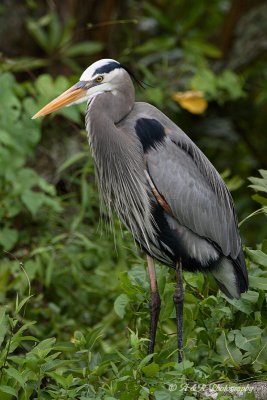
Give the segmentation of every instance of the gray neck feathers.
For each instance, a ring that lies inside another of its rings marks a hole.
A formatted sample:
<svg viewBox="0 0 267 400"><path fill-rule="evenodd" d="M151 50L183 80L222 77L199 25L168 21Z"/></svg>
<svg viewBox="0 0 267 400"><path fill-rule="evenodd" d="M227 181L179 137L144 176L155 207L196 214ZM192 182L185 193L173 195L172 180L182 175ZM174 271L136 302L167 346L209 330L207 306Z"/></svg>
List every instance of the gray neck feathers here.
<svg viewBox="0 0 267 400"><path fill-rule="evenodd" d="M113 205L117 213L126 226L131 230L135 238L145 245L149 250L149 242L148 237L154 237L154 228L151 222L150 206L143 169L143 158L140 144L134 135L117 127L116 124L128 115L134 104L133 88L132 83L124 90L117 89L115 94L108 92L97 95L88 105L86 116L86 128L88 132L88 137L95 164L98 183L102 197L109 213L111 213L111 205Z"/></svg>
<svg viewBox="0 0 267 400"><path fill-rule="evenodd" d="M126 117L132 109L134 104L134 89L131 81L131 86L128 82L126 89L123 84L123 86L111 92L106 92L96 95L88 104L86 115L86 127L88 134L89 143L91 147L95 162L98 168L105 165L110 168L115 164L119 163L124 160L127 155L128 150L131 145L131 137L126 134L121 130L117 128L116 124ZM121 154L125 157L120 157Z"/></svg>

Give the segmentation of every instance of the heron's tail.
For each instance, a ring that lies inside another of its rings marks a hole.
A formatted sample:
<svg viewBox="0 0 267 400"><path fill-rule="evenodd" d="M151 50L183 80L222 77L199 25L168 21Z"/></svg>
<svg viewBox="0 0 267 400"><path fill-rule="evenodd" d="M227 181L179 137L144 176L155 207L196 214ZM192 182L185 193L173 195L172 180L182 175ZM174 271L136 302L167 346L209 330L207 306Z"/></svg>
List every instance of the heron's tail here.
<svg viewBox="0 0 267 400"><path fill-rule="evenodd" d="M242 293L247 291L248 287L248 277L244 255L242 249L241 250L237 258L234 260L230 258L223 257L220 263L212 272L212 274L218 286L223 293L228 297L232 299L235 298L239 299Z"/></svg>

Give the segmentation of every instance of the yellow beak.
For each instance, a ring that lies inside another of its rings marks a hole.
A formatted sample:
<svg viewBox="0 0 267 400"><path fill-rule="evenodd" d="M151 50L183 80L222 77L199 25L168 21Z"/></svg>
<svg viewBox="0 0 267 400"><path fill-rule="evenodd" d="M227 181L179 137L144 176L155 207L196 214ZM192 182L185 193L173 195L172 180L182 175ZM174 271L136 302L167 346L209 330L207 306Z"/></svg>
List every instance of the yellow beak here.
<svg viewBox="0 0 267 400"><path fill-rule="evenodd" d="M85 81L81 81L76 84L57 97L46 105L33 116L32 119L35 119L40 117L51 113L63 107L75 102L81 98L85 96L86 91L84 87L87 83Z"/></svg>

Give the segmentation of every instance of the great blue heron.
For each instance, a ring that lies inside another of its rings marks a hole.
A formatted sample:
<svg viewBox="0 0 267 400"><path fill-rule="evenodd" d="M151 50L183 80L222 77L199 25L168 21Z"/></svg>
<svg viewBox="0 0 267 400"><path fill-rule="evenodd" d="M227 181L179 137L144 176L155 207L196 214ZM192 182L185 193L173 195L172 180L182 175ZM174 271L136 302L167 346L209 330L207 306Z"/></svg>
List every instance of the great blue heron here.
<svg viewBox="0 0 267 400"><path fill-rule="evenodd" d="M95 165L95 169L101 194L108 209L113 205L121 220L132 233L135 239L146 252L151 291L151 313L148 352L153 353L160 308L160 297L158 291L154 263L154 258L176 269L176 289L173 297L176 311L178 346L178 361L182 360L183 339L182 334L183 298L182 266L185 270L211 273L223 293L230 298L238 298L248 288L248 277L232 198L225 184L216 170L206 157L187 135L164 114L152 105L142 102L135 102L135 93L132 80L133 74L119 62L111 59L103 59L94 63L85 70L78 82L35 114L32 118L37 118L55 111L64 106L87 101L86 119L86 127Z"/></svg>

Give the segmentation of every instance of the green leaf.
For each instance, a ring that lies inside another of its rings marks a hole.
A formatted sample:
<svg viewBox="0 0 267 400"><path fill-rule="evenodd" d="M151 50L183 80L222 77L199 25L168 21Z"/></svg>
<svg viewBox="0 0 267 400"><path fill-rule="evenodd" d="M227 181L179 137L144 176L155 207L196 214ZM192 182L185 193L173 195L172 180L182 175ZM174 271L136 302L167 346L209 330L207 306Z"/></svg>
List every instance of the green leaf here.
<svg viewBox="0 0 267 400"><path fill-rule="evenodd" d="M53 256L51 255L48 259L48 260L45 272L45 277L44 282L46 287L49 287L51 282L55 265Z"/></svg>
<svg viewBox="0 0 267 400"><path fill-rule="evenodd" d="M253 337L252 338L261 336L262 332L262 329L257 326L247 326L245 327L241 327L241 331L244 336L249 338Z"/></svg>
<svg viewBox="0 0 267 400"><path fill-rule="evenodd" d="M243 95L242 87L240 78L237 74L230 70L225 70L219 77L217 81L217 85L219 89L223 89L231 100L235 100L242 97Z"/></svg>
<svg viewBox="0 0 267 400"><path fill-rule="evenodd" d="M216 345L218 353L222 356L222 362L230 365L231 366L237 367L239 363L240 363L242 358L242 354L239 349L237 349L235 345L231 342L229 342L224 331L223 331L216 341Z"/></svg>
<svg viewBox="0 0 267 400"><path fill-rule="evenodd" d="M267 291L267 278L252 276L250 276L249 281L250 287L258 290L261 289Z"/></svg>
<svg viewBox="0 0 267 400"><path fill-rule="evenodd" d="M256 191L258 191L262 192L267 193L267 186L266 182L263 186L260 181L260 184L256 184L250 185L248 186L250 187ZM259 179L261 180L260 177ZM256 178L255 179L256 181Z"/></svg>
<svg viewBox="0 0 267 400"><path fill-rule="evenodd" d="M114 309L116 313L121 319L124 318L126 310L125 312L125 309L126 307L129 302L129 299L127 295L126 294L122 294L118 296L114 303Z"/></svg>
<svg viewBox="0 0 267 400"><path fill-rule="evenodd" d="M54 196L56 194L55 187L47 182L45 179L39 178L37 183L40 188L41 189L48 194L52 196Z"/></svg>
<svg viewBox="0 0 267 400"><path fill-rule="evenodd" d="M183 41L183 45L187 47L192 51L199 51L205 55L209 57L216 58L220 58L222 54L221 50L210 43L205 42L200 39L187 39Z"/></svg>
<svg viewBox="0 0 267 400"><path fill-rule="evenodd" d="M80 152L76 153L65 161L60 167L59 166L58 172L62 172L71 166L84 158L88 156L89 155L85 152Z"/></svg>
<svg viewBox="0 0 267 400"><path fill-rule="evenodd" d="M213 72L208 69L204 68L200 69L194 77L191 82L191 86L192 88L203 92L203 93L208 95L212 99L216 97L217 89L217 78Z"/></svg>
<svg viewBox="0 0 267 400"><path fill-rule="evenodd" d="M72 342L74 343L74 345L78 347L83 346L86 344L86 340L82 332L80 331L76 331L75 330L74 335Z"/></svg>
<svg viewBox="0 0 267 400"><path fill-rule="evenodd" d="M37 192L33 192L32 190L28 190L23 193L21 197L22 201L33 216L35 216L37 212L40 208L44 202L45 196L43 193Z"/></svg>
<svg viewBox="0 0 267 400"><path fill-rule="evenodd" d="M152 4L152 2L144 2L143 6L150 16L160 23L161 25L167 29L171 29L173 28L171 23L165 12L155 5Z"/></svg>
<svg viewBox="0 0 267 400"><path fill-rule="evenodd" d="M260 250L251 250L247 249L248 254L252 260L252 261L265 267L267 267L267 254L266 254Z"/></svg>
<svg viewBox="0 0 267 400"><path fill-rule="evenodd" d="M259 172L263 178L267 181L267 170L260 169Z"/></svg>
<svg viewBox="0 0 267 400"><path fill-rule="evenodd" d="M261 248L264 253L267 254L267 239L263 240Z"/></svg>
<svg viewBox="0 0 267 400"><path fill-rule="evenodd" d="M0 393L3 392L1 393L5 393L16 397L17 399L17 391L12 387L5 385L0 385Z"/></svg>
<svg viewBox="0 0 267 400"><path fill-rule="evenodd" d="M74 57L84 55L91 55L96 53L102 50L103 48L103 44L99 42L89 41L85 41L77 44L73 45L69 48L65 50L65 54L69 57Z"/></svg>
<svg viewBox="0 0 267 400"><path fill-rule="evenodd" d="M18 234L17 230L9 228L4 228L0 230L0 245L2 245L5 251L9 251L10 250L14 247L17 242L18 238Z"/></svg>
<svg viewBox="0 0 267 400"><path fill-rule="evenodd" d="M159 107L160 107L163 105L164 99L164 95L161 89L159 88L152 88L148 87L146 90L146 95L148 99L148 101L150 101L152 102Z"/></svg>
<svg viewBox="0 0 267 400"><path fill-rule="evenodd" d="M42 341L37 345L28 353L27 354L27 358L32 358L32 356L38 357L38 359L43 360L44 360L51 351L54 350L54 345L56 341L56 339L54 338L49 338Z"/></svg>
<svg viewBox="0 0 267 400"><path fill-rule="evenodd" d="M156 37L152 39L150 39L146 41L142 44L135 48L136 53L141 54L146 54L152 52L157 52L160 48L162 52L164 49L168 49L172 48L175 44L175 38L173 37L168 36L164 37Z"/></svg>
<svg viewBox="0 0 267 400"><path fill-rule="evenodd" d="M141 370L152 360L153 356L153 354L148 354L148 355L144 357L141 361L139 365L139 367Z"/></svg>
<svg viewBox="0 0 267 400"><path fill-rule="evenodd" d="M186 275L186 281L192 286L201 290L205 281L203 274L199 274L187 272Z"/></svg>
<svg viewBox="0 0 267 400"><path fill-rule="evenodd" d="M235 299L230 299L224 295L223 296L226 300L227 302L231 304L237 309L248 315L253 311L253 304L257 302L259 296L258 293L252 292L254 291L249 291L249 292L242 294L242 296L239 300Z"/></svg>
<svg viewBox="0 0 267 400"><path fill-rule="evenodd" d="M266 208L267 204L267 198L259 195L260 194L256 194L252 196L253 201L254 200L263 206L265 206ZM267 207L265 212L263 209L263 212L267 213Z"/></svg>
<svg viewBox="0 0 267 400"><path fill-rule="evenodd" d="M56 372L49 372L48 375L52 377L54 381L58 383L64 388L66 388L67 384L67 378Z"/></svg>
<svg viewBox="0 0 267 400"><path fill-rule="evenodd" d="M0 348L2 344L4 339L7 332L7 328L6 313L5 307L1 306L0 309Z"/></svg>
<svg viewBox="0 0 267 400"><path fill-rule="evenodd" d="M35 347L35 348L31 351L36 352L40 350L52 349L52 348L56 341L56 338L49 338L42 341L36 346Z"/></svg>
<svg viewBox="0 0 267 400"><path fill-rule="evenodd" d="M259 187L263 189L264 190L266 189L267 191L267 179L264 178L252 177L248 179L254 184L252 185L254 185Z"/></svg>
<svg viewBox="0 0 267 400"><path fill-rule="evenodd" d="M159 371L159 365L154 362L150 363L152 364L147 365L142 368L142 371L146 377L155 377Z"/></svg>
<svg viewBox="0 0 267 400"><path fill-rule="evenodd" d="M9 132L6 131L1 129L0 132L0 143L2 143L4 145L12 147L16 149L18 149L20 148L18 144L17 144L9 133Z"/></svg>
<svg viewBox="0 0 267 400"><path fill-rule="evenodd" d="M28 19L26 25L29 32L30 32L32 36L40 46L42 49L47 50L48 48L49 42L47 37L43 29L39 26L38 22L35 21L31 19Z"/></svg>
<svg viewBox="0 0 267 400"><path fill-rule="evenodd" d="M13 59L9 58L5 66L1 65L3 71L22 72L26 70L32 70L36 68L39 68L44 67L48 65L48 60L32 57L27 57L23 56L21 57L17 57Z"/></svg>
<svg viewBox="0 0 267 400"><path fill-rule="evenodd" d="M258 372L262 370L265 371L266 371L267 350L267 342L265 342L259 351L257 355L257 356L253 362L253 367L254 371Z"/></svg>
<svg viewBox="0 0 267 400"><path fill-rule="evenodd" d="M183 373L188 372L192 372L193 370L194 363L192 361L188 360L184 360L182 363L179 363L175 365L175 370Z"/></svg>
<svg viewBox="0 0 267 400"><path fill-rule="evenodd" d="M241 301L246 301L253 304L257 303L257 302L259 298L259 293L256 291L248 290L248 291L242 294Z"/></svg>
<svg viewBox="0 0 267 400"><path fill-rule="evenodd" d="M59 20L59 16L54 12L52 13L51 14L51 18L49 26L49 39L48 37L49 47L50 51L56 50L59 46L60 44L61 32L62 34L61 25Z"/></svg>
<svg viewBox="0 0 267 400"><path fill-rule="evenodd" d="M5 369L5 371L9 376L13 378L19 383L21 387L24 387L25 385L25 381L21 373L16 370L17 369L11 368L7 368L9 369Z"/></svg>
<svg viewBox="0 0 267 400"><path fill-rule="evenodd" d="M59 360L57 356L56 360L50 361L42 365L42 371L47 372L51 372L54 370L58 370L63 367L66 367L70 365L70 363L77 363L78 361L79 360L71 359L63 360Z"/></svg>
<svg viewBox="0 0 267 400"><path fill-rule="evenodd" d="M15 310L16 314L18 314L24 305L29 301L32 296L31 294L30 296L28 296L18 303Z"/></svg>
<svg viewBox="0 0 267 400"><path fill-rule="evenodd" d="M33 170L29 168L22 168L18 173L18 182L16 182L16 191L19 193L23 193L30 189L37 184L40 178L39 177L37 173Z"/></svg>
<svg viewBox="0 0 267 400"><path fill-rule="evenodd" d="M117 379L116 378L117 382L123 382L129 379L130 378L132 378L128 375L126 375L121 377Z"/></svg>
<svg viewBox="0 0 267 400"><path fill-rule="evenodd" d="M256 335L258 336L252 338L248 338L243 335L242 335L240 331L238 331L235 336L235 343L237 347L241 349L249 352L252 353L257 349L257 341L259 344L260 340L260 336Z"/></svg>
<svg viewBox="0 0 267 400"><path fill-rule="evenodd" d="M130 299L134 299L135 298L137 293L138 293L138 287L132 283L127 272L121 272L119 276L121 289L122 288L125 291L127 295Z"/></svg>
<svg viewBox="0 0 267 400"><path fill-rule="evenodd" d="M171 393L166 390L156 390L154 393L155 399L158 400L171 400Z"/></svg>
<svg viewBox="0 0 267 400"><path fill-rule="evenodd" d="M111 396L105 396L104 400L117 400L119 399ZM87 400L85 398L82 400Z"/></svg>

